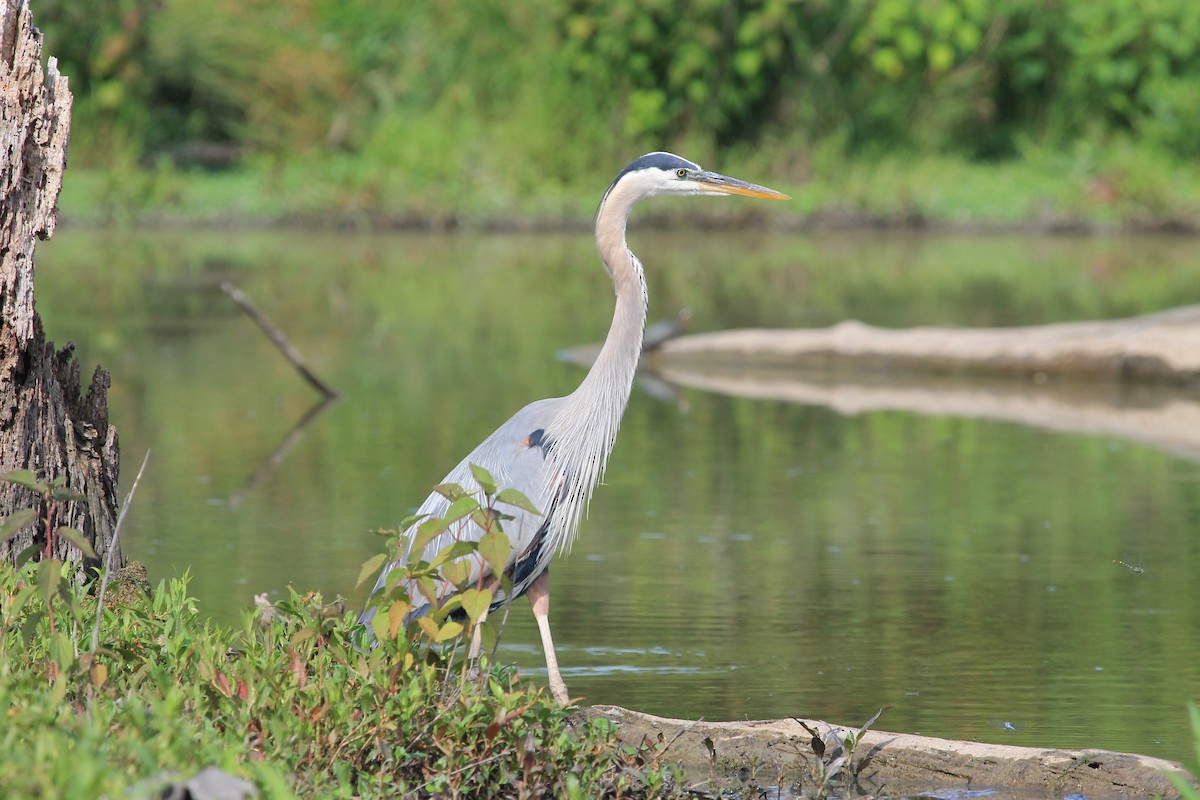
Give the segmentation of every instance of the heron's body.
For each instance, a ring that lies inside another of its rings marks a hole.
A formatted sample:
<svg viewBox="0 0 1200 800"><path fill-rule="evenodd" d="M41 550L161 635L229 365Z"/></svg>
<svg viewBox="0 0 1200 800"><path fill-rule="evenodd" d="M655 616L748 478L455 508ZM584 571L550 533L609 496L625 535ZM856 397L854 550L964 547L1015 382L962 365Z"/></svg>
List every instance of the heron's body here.
<svg viewBox="0 0 1200 800"><path fill-rule="evenodd" d="M515 517L503 524L512 546L506 573L512 583L511 596L496 592L493 609L529 592L541 633L550 673L551 688L559 702L567 702L566 688L558 673L548 623L548 566L555 553L569 549L594 488L603 475L629 396L641 351L647 311L646 283L642 265L626 244L626 222L632 206L641 199L660 194L736 194L786 200L785 196L771 190L704 171L698 165L668 153L653 153L639 158L619 174L603 198L595 223L598 251L613 283L617 300L612 323L597 359L577 390L564 397L535 401L519 411L461 461L443 480L470 490L477 488L470 465L486 468L500 487L520 490L542 512L538 515L516 508L502 509ZM456 539L477 539L483 531L469 523L445 532L427 545L422 556L428 559ZM444 516L451 502L440 493L432 493L417 511L421 515ZM375 590L382 588L391 564L380 577ZM471 559L475 571L483 568L479 559ZM472 582L484 577L475 572ZM364 621L374 613L368 608Z"/></svg>
<svg viewBox="0 0 1200 800"><path fill-rule="evenodd" d="M475 464L489 471L500 487L516 489L526 494L540 511L549 507L545 500L539 501L543 488L551 484L549 473L551 467L546 456L546 428L553 420L555 407L561 405L564 397L535 401L522 409L479 445L446 475L442 482L458 485L469 490L477 488L470 466ZM512 598L506 598L498 588L492 607L497 607L525 593L533 579L545 570L555 551L545 514L536 515L515 506L506 506L499 510L514 517L504 521L503 528L512 545L513 557L510 561ZM478 537L481 532L474 524L466 523L461 527L455 526L430 542L423 553L427 560L456 539ZM443 517L452 504L444 495L435 492L416 510L417 517ZM387 567L377 582L376 590L382 587L392 564ZM472 583L479 577L477 570L471 575ZM417 594L416 603L424 603L424 598ZM480 565L472 559L473 570Z"/></svg>

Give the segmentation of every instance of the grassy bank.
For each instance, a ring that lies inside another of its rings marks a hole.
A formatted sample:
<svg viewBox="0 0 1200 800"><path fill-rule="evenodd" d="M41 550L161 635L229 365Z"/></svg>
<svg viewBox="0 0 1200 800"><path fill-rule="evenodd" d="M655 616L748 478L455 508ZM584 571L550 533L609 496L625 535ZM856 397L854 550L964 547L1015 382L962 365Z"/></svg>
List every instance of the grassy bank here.
<svg viewBox="0 0 1200 800"><path fill-rule="evenodd" d="M775 206L713 204L676 211L667 203L650 212L661 219L735 225L753 222L788 228L866 226L890 226L993 230L1155 230L1200 231L1200 167L1132 146L1113 146L1100 150L1082 146L1074 152L1035 152L1026 158L996 162L971 161L957 156L895 156L853 160L811 152L793 160L782 155L734 158L710 167L787 191L795 200ZM280 161L252 160L235 170L216 172L180 169L166 164L151 170L131 164L105 169L71 169L60 202L60 218L68 224L106 225L274 227L285 226L398 229L482 228L487 229L566 229L587 226L608 181L623 164L595 162L566 181L538 176L535 167L507 174L465 164L455 178L432 180L344 156Z"/></svg>
<svg viewBox="0 0 1200 800"><path fill-rule="evenodd" d="M176 796L169 787L186 785L204 770L215 770L227 796L354 798L414 796L463 797L666 797L678 794L679 775L658 765L660 745L624 746L607 721L578 719L539 690L522 685L512 668L493 667L487 654L468 665L461 642L474 633L493 649L502 622L485 620L492 590L467 587L468 559L479 552L498 575L510 552L496 506L529 504L519 493L499 492L482 470L489 487L485 506L456 486L455 519L425 518L416 536L428 540L469 514L487 527L479 542L456 542L428 562L414 560L392 569L388 588L373 596L373 636L340 601L326 605L318 594L294 592L272 604L262 595L234 628L205 622L187 591L187 577L150 587L143 568L131 564L114 579L77 583L74 566L51 559L31 563L32 549L16 558L23 566L0 565L0 696L11 722L0 735L0 786L12 797ZM21 471L1 479L39 490L46 508L53 499L81 499ZM435 594L435 581L455 577L461 593ZM389 558L382 552L362 566L365 580ZM29 517L21 513L5 521L10 529ZM426 599L410 598L405 588L417 586Z"/></svg>
<svg viewBox="0 0 1200 800"><path fill-rule="evenodd" d="M371 649L363 646L362 631L340 604L324 604L318 595L294 593L274 606L246 612L243 626L228 628L206 622L187 592L187 578L160 583L153 591L134 568L111 587L93 644L96 599L73 587L58 562L43 562L18 572L0 566L0 698L11 720L0 737L0 781L7 797L157 797L168 785L185 783L206 767L217 767L230 779L250 781L264 798L320 797L473 796L639 797L671 795L671 773L653 766L654 752L620 747L611 724L574 719L541 692L521 683L511 669L498 669L473 680L458 666L393 642Z"/></svg>

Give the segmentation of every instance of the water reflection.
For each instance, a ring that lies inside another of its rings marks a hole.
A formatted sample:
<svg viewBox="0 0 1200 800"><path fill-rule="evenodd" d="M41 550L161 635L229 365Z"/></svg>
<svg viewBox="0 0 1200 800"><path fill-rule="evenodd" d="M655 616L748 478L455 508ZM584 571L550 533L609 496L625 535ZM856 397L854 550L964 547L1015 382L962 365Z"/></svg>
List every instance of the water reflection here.
<svg viewBox="0 0 1200 800"><path fill-rule="evenodd" d="M284 435L274 449L242 484L229 496L226 502L234 511L241 505L247 496L265 482L270 475L284 462L292 449L303 435L305 430L336 402L338 398L334 396L324 396L307 409Z"/></svg>
<svg viewBox="0 0 1200 800"><path fill-rule="evenodd" d="M827 406L847 416L886 410L937 416L967 417L1012 422L1054 431L1112 437L1152 446L1182 457L1200 460L1200 398L1195 391L1161 386L1130 386L1117 383L1059 382L1044 384L1021 380L1004 381L936 376L909 376L858 374L831 376L792 373L778 369L756 371L717 366L698 368L670 364L654 370L657 381L733 396Z"/></svg>
<svg viewBox="0 0 1200 800"><path fill-rule="evenodd" d="M854 724L892 703L877 728L1013 743L1122 749L1178 758L1189 752L1183 703L1200 688L1200 466L1195 457L1195 397L1111 390L1013 395L1000 386L974 383L786 380L781 375L678 375L633 396L609 470L571 557L553 565L555 634L573 694L665 715L722 718L807 716ZM39 251L39 306L52 339L74 339L85 363L102 362L114 371L110 401L127 468L149 447L154 453L123 533L128 552L160 577L189 570L203 610L233 620L259 591L282 592L288 583L362 601L356 573L379 544L369 531L398 523L462 454L530 399L569 393L582 373L554 356L559 349L601 337L611 314L609 287L588 237L327 237L298 234L101 235L63 229ZM647 255L653 316L691 308L693 328L826 325L851 316L875 324L1019 324L1138 314L1200 300L1200 264L1190 243L1152 240L662 235L634 231L634 249ZM294 436L296 422L312 411L313 395L219 289L232 279L285 328L313 366L345 395ZM521 602L510 615L502 651L536 678L542 665L533 619Z"/></svg>

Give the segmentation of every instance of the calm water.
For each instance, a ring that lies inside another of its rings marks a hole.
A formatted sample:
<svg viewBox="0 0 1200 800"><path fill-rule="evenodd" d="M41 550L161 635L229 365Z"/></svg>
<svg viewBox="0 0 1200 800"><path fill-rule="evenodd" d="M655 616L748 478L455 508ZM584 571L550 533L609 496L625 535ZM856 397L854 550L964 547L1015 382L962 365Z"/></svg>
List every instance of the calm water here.
<svg viewBox="0 0 1200 800"><path fill-rule="evenodd" d="M553 626L571 693L664 715L713 719L806 716L856 724L890 703L879 728L1014 744L1110 748L1183 759L1189 750L1184 703L1200 694L1200 453L1187 442L1200 394L1131 392L1101 385L1073 393L966 384L958 403L912 405L885 393L869 402L841 402L852 387L764 388L732 380L709 391L644 383L634 393L609 471L571 557L553 566ZM311 236L295 233L108 235L65 229L39 250L39 306L52 339L75 341L86 367L100 361L113 371L110 411L121 433L125 491L146 449L154 451L123 535L125 552L162 578L190 570L193 590L212 617L232 621L259 591L279 595L288 583L361 602L356 573L380 543L370 530L395 525L464 453L526 401L573 390L583 372L555 356L560 349L602 338L611 313L611 290L588 237ZM648 263L653 321L690 307L694 331L744 326L814 326L854 318L881 325L1002 325L1130 315L1200 301L1200 254L1190 240L876 236L859 233L818 237L632 232L633 245ZM291 437L316 398L217 286L232 279L284 328L318 371L346 395ZM502 653L541 680L536 630L523 600L510 617ZM1028 406L1058 405L1064 423L988 410L1011 395ZM1149 437L1139 415L1153 413L1160 433ZM946 386L916 386L937 399ZM1097 413L1112 424L1088 426Z"/></svg>

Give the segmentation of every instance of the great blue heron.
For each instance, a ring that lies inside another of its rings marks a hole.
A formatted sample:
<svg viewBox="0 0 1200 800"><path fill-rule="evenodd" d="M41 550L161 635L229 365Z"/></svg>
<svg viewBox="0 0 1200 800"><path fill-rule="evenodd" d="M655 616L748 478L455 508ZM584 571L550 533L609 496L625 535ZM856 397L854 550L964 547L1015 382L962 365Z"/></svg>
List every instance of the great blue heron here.
<svg viewBox="0 0 1200 800"><path fill-rule="evenodd" d="M538 515L516 508L504 508L516 515L503 526L512 544L506 572L512 591L506 596L493 579L478 572L486 568L473 559L471 583L482 580L495 588L492 611L527 592L540 631L553 698L565 705L570 699L559 671L549 625L549 563L556 551L568 551L594 488L602 476L628 400L642 347L647 311L647 291L642 265L626 244L626 221L635 202L657 195L739 195L781 200L790 198L771 189L706 171L696 164L664 151L640 156L618 174L601 200L594 231L600 256L611 277L616 295L615 313L602 349L580 386L568 396L537 401L520 410L478 446L443 479L471 491L478 486L470 468L473 463L488 470L500 486L514 488L525 494L543 513ZM470 522L463 528L445 532L428 544L422 554L427 561L455 540L481 537L482 531ZM444 516L451 502L436 491L418 508L418 515ZM373 591L383 589L388 571L410 555L384 568ZM423 596L411 591L415 615L422 613ZM376 610L369 605L361 620L368 624ZM477 639L471 653L477 654Z"/></svg>

